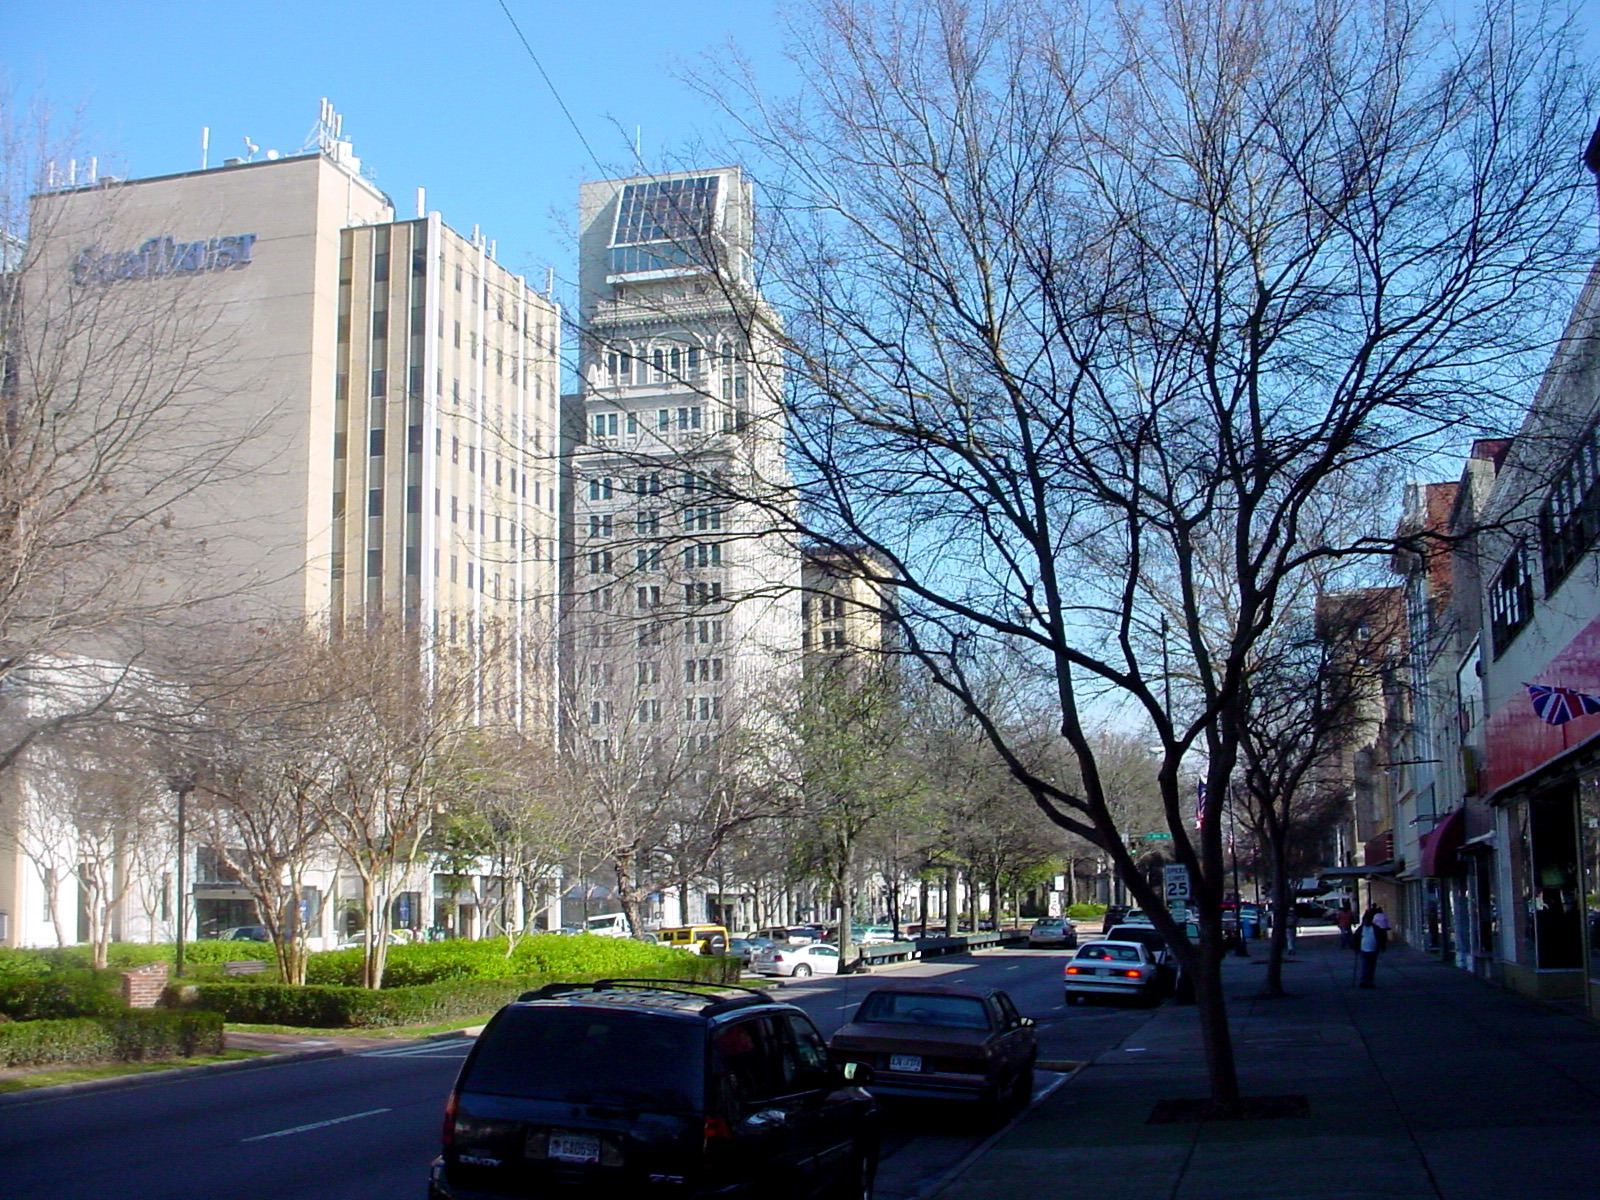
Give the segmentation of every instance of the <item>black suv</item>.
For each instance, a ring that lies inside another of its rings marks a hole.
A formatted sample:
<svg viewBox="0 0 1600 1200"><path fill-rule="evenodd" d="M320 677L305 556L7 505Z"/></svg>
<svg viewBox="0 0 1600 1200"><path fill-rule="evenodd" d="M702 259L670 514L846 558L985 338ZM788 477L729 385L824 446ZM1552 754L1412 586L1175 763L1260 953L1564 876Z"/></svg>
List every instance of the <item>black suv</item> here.
<svg viewBox="0 0 1600 1200"><path fill-rule="evenodd" d="M550 984L506 1006L488 1023L462 1067L446 1109L442 1156L433 1163L429 1200L487 1200L505 1197L834 1197L862 1200L871 1195L878 1154L877 1109L869 1094L829 1062L826 1044L804 1012L753 989L707 991L640 980L606 980L591 984Z"/></svg>

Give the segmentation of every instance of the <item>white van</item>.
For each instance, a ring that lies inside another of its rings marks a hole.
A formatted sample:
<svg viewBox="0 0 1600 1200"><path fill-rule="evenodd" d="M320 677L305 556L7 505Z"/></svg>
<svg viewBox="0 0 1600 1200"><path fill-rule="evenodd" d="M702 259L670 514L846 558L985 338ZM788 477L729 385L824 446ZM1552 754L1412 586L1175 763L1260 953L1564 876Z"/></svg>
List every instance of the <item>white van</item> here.
<svg viewBox="0 0 1600 1200"><path fill-rule="evenodd" d="M632 936L631 926L625 914L620 912L590 916L585 920L584 932L602 936L626 938Z"/></svg>

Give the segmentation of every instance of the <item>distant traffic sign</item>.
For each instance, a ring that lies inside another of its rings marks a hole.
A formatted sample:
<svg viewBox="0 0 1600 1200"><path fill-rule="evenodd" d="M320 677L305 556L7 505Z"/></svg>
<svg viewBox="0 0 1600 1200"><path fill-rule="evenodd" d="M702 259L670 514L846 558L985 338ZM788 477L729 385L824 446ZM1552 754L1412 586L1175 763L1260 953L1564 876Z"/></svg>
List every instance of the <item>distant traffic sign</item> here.
<svg viewBox="0 0 1600 1200"><path fill-rule="evenodd" d="M1172 833L1164 831L1154 831L1144 834L1145 840L1156 841L1168 841L1172 840Z"/></svg>

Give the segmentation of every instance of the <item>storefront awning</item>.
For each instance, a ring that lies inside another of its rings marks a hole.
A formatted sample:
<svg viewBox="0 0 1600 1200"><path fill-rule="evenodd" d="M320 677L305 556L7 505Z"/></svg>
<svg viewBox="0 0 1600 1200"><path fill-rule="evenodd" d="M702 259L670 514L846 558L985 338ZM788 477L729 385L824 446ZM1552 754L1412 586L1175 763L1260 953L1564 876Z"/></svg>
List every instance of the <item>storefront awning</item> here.
<svg viewBox="0 0 1600 1200"><path fill-rule="evenodd" d="M1369 865L1325 868L1317 872L1318 878L1326 880L1377 877L1385 877L1394 875L1399 865L1394 859L1387 862Z"/></svg>
<svg viewBox="0 0 1600 1200"><path fill-rule="evenodd" d="M1459 855L1465 839L1465 808L1457 808L1419 839L1420 855L1420 873L1424 878L1458 874L1463 868Z"/></svg>

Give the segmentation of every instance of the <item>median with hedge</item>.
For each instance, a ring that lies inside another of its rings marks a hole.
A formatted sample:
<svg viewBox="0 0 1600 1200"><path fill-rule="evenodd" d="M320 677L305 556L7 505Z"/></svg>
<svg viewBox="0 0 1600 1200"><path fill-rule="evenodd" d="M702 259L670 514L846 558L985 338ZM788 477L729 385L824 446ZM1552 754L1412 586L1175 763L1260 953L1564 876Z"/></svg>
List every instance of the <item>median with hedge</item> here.
<svg viewBox="0 0 1600 1200"><path fill-rule="evenodd" d="M362 971L360 950L331 951L310 957L307 986L249 982L181 982L168 986L167 1004L219 1013L232 1022L327 1028L376 1028L482 1018L523 992L554 981L587 982L612 976L719 983L738 979L738 960L701 956L624 939L584 936L542 935L523 939L510 949L503 938L396 946L389 951L383 988L375 990L354 986Z"/></svg>

